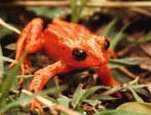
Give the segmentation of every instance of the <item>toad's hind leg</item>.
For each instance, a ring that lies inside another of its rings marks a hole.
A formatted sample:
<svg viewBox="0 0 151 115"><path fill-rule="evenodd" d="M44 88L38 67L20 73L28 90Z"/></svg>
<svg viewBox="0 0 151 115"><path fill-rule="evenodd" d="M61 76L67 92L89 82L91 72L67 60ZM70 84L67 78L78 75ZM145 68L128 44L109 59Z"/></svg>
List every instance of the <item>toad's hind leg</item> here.
<svg viewBox="0 0 151 115"><path fill-rule="evenodd" d="M33 53L41 49L42 49L43 44L43 40L44 40L41 33L42 33L43 27L43 22L40 18L36 18L34 19L25 26L25 27L21 33L18 40L16 45L16 49L15 62L18 62L22 57L24 53L25 52L28 57L28 54ZM29 66L30 62L26 57L25 60L22 65L21 70L21 74L24 74L26 70ZM16 64L14 63L12 64L10 65L12 66Z"/></svg>

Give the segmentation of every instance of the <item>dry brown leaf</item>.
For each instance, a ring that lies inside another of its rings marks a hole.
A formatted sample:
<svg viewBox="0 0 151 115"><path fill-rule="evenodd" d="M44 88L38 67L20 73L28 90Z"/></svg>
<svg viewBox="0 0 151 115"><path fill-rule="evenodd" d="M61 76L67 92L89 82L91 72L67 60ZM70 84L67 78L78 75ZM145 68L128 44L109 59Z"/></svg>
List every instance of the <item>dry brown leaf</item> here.
<svg viewBox="0 0 151 115"><path fill-rule="evenodd" d="M151 58L151 41L150 43L146 43L140 46L143 51Z"/></svg>
<svg viewBox="0 0 151 115"><path fill-rule="evenodd" d="M145 58L144 60L140 65L141 68L144 69L151 71L151 58Z"/></svg>

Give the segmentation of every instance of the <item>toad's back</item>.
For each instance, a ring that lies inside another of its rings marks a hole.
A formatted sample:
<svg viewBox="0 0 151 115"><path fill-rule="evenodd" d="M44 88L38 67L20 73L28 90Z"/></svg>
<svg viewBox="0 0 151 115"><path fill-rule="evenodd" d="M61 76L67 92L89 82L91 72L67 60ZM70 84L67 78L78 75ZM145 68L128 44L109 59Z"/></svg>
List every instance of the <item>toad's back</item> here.
<svg viewBox="0 0 151 115"><path fill-rule="evenodd" d="M52 24L49 24L47 29L45 30L43 34L43 38L45 39L44 46L46 53L48 53L49 56L53 57L53 58L58 60L64 56L67 56L67 52L68 54L71 50L72 49L76 47L80 47L83 45L81 44L86 44L86 39L87 41L90 37L88 36L92 36L90 31L84 27L73 23L69 23L61 20L56 19L54 20L53 20Z"/></svg>
<svg viewBox="0 0 151 115"><path fill-rule="evenodd" d="M44 40L45 38L44 44L44 48L46 53L55 60L60 60L64 62L68 65L73 66L82 67L97 66L97 65L106 63L108 59L107 51L104 48L105 41L104 37L100 37L90 31L84 27L77 24L65 22L60 20L54 20L52 24L50 24L46 30L42 33ZM88 57L84 60L80 61L75 60L74 56L73 55L73 51L76 49L81 50L85 52L87 56Z"/></svg>

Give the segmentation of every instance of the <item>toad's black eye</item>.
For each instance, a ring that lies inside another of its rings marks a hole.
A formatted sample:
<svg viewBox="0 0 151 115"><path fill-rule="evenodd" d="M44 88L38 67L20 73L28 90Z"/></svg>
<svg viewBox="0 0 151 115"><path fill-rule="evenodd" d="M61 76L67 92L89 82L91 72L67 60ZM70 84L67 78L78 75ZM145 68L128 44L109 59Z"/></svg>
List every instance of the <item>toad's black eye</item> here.
<svg viewBox="0 0 151 115"><path fill-rule="evenodd" d="M81 49L74 49L72 52L73 57L74 55L75 60L80 61L84 60L85 58L86 60L87 55L85 51Z"/></svg>
<svg viewBox="0 0 151 115"><path fill-rule="evenodd" d="M109 40L106 39L104 45L105 50L107 50L109 48L110 44Z"/></svg>

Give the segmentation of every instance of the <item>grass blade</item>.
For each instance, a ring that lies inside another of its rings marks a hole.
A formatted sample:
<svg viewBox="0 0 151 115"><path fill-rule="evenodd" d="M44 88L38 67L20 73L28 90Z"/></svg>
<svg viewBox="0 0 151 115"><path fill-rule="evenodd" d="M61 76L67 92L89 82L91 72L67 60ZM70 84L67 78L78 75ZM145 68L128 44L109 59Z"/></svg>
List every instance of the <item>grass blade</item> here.
<svg viewBox="0 0 151 115"><path fill-rule="evenodd" d="M22 33L19 31L21 30L19 30L16 28L10 25L5 22L4 22L2 18L0 18L0 25L1 25L6 28L15 32L18 34Z"/></svg>
<svg viewBox="0 0 151 115"><path fill-rule="evenodd" d="M20 66L20 63L17 64L12 68L8 70L10 71L6 72L6 76L4 77L6 77L1 85L1 90L0 90L2 95L0 97L0 107L2 107L5 102L10 90L11 90L11 88L16 80L16 76L18 75Z"/></svg>
<svg viewBox="0 0 151 115"><path fill-rule="evenodd" d="M111 43L110 48L114 50L115 50L116 47L119 42L123 39L125 35L124 32L128 25L128 24L124 26L121 30L115 37L111 39Z"/></svg>
<svg viewBox="0 0 151 115"><path fill-rule="evenodd" d="M3 113L9 110L9 109L17 107L30 103L33 98L34 100L34 97L32 96L23 96L14 101L8 104L3 106L3 107L0 108L0 113Z"/></svg>
<svg viewBox="0 0 151 115"><path fill-rule="evenodd" d="M94 94L97 90L102 89L107 89L109 87L103 86L95 86L87 90L86 91L82 99L85 99Z"/></svg>
<svg viewBox="0 0 151 115"><path fill-rule="evenodd" d="M15 60L12 59L4 56L0 56L0 58L3 60L1 61L11 62L9 63L14 63Z"/></svg>
<svg viewBox="0 0 151 115"><path fill-rule="evenodd" d="M112 20L105 28L104 33L102 33L103 35L108 36L110 35L115 28L115 24L117 23L117 19L116 18Z"/></svg>
<svg viewBox="0 0 151 115"><path fill-rule="evenodd" d="M127 58L115 59L110 59L110 63L116 64L129 65L139 65L143 60L143 58L139 57L129 57L131 58Z"/></svg>
<svg viewBox="0 0 151 115"><path fill-rule="evenodd" d="M129 88L129 89L132 93L134 97L137 102L144 102L142 98L131 88Z"/></svg>
<svg viewBox="0 0 151 115"><path fill-rule="evenodd" d="M3 61L1 57L4 55L2 54L2 49L0 44L0 79L2 79L4 73L4 64ZM1 80L0 81L1 81Z"/></svg>

